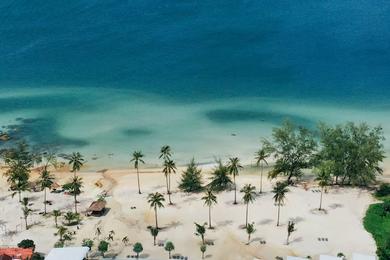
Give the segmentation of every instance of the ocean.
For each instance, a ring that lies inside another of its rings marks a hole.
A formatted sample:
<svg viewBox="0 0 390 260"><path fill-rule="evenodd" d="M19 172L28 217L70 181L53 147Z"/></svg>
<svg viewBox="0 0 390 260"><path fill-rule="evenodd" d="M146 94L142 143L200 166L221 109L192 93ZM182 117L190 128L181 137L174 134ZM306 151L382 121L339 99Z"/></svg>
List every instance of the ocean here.
<svg viewBox="0 0 390 260"><path fill-rule="evenodd" d="M252 162L253 153L259 148L261 139L269 137L272 130L287 118L299 124L314 128L319 121L336 124L348 121L367 122L371 125L383 125L386 137L390 135L390 2L384 0L304 1L196 1L192 0L172 1L106 0L52 1L2 0L0 6L0 126L38 147L53 147L62 153L79 151L85 155L91 168L114 167L128 167L131 152L140 149L145 153L147 164L157 164L159 148L166 144L171 145L178 164L184 164L194 157L199 163L210 163L216 159L238 156L248 163ZM386 151L390 151L389 137L385 143Z"/></svg>

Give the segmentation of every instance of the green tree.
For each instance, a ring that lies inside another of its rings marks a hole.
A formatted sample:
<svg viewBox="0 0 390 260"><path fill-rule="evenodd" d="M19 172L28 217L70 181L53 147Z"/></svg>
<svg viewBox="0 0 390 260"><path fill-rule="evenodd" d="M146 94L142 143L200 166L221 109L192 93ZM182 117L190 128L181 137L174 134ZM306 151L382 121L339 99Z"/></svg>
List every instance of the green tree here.
<svg viewBox="0 0 390 260"><path fill-rule="evenodd" d="M169 255L169 259L171 259L171 250L172 252L175 248L174 244L170 241L167 241L164 248L167 252L168 250Z"/></svg>
<svg viewBox="0 0 390 260"><path fill-rule="evenodd" d="M207 246L204 244L203 243L200 247L200 250L202 254L202 259L204 259L204 255L207 249Z"/></svg>
<svg viewBox="0 0 390 260"><path fill-rule="evenodd" d="M156 237L158 236L159 230L158 228L154 227L150 227L150 232L153 237L153 243L155 247L156 245Z"/></svg>
<svg viewBox="0 0 390 260"><path fill-rule="evenodd" d="M319 210L322 210L322 201L324 189L328 186L329 186L332 180L331 174L334 169L334 163L331 161L322 161L317 168L316 172L317 174L316 179L314 180L318 181L318 184L321 188L320 202L319 206Z"/></svg>
<svg viewBox="0 0 390 260"><path fill-rule="evenodd" d="M25 227L27 231L28 229L28 224L27 220L29 215L30 215L32 211L29 207L29 198L25 197L24 197L21 203L22 205L22 211L25 222Z"/></svg>
<svg viewBox="0 0 390 260"><path fill-rule="evenodd" d="M44 206L44 215L48 214L47 213L47 189L51 187L53 185L54 181L54 176L50 174L49 170L48 172L48 167L44 167L40 174L40 176L38 184L40 187L44 192L44 202L43 200Z"/></svg>
<svg viewBox="0 0 390 260"><path fill-rule="evenodd" d="M143 247L141 243L137 242L136 242L133 247L133 251L137 254L136 255L137 260L139 258L139 254L143 251Z"/></svg>
<svg viewBox="0 0 390 260"><path fill-rule="evenodd" d="M248 236L248 240L247 245L251 244L250 243L251 236L254 232L255 233L256 230L254 226L254 223L249 223L247 224L245 229Z"/></svg>
<svg viewBox="0 0 390 260"><path fill-rule="evenodd" d="M142 158L144 157L143 153L140 151L134 151L132 156L133 156L130 162L134 162L134 168L136 169L137 173L137 178L139 194L141 194L140 184L139 173L139 165L140 163L145 164L145 163Z"/></svg>
<svg viewBox="0 0 390 260"><path fill-rule="evenodd" d="M265 150L267 149L261 148L255 153L256 165L256 166L261 168L260 188L259 192L262 193L263 181L263 176L264 164L266 164L268 166L267 158L271 155Z"/></svg>
<svg viewBox="0 0 390 260"><path fill-rule="evenodd" d="M201 225L195 222L196 231L195 234L196 235L201 237L202 243L204 246L205 242L205 235L206 231L205 224Z"/></svg>
<svg viewBox="0 0 390 260"><path fill-rule="evenodd" d="M303 127L297 127L289 121L285 121L281 128L273 128L273 143L267 140L262 141L265 150L273 153L276 160L273 170L269 172L269 178L275 178L281 175L288 176L288 183L290 184L294 176L298 180L303 174L302 170L311 167L313 163L314 154L316 150L317 144L314 139L312 132Z"/></svg>
<svg viewBox="0 0 390 260"><path fill-rule="evenodd" d="M218 192L223 191L231 187L232 183L233 183L229 176L229 172L227 167L223 164L221 160L217 160L217 165L215 169L213 170L212 174L211 181L208 185L209 188L214 191Z"/></svg>
<svg viewBox="0 0 390 260"><path fill-rule="evenodd" d="M71 172L75 173L74 174L74 177L76 177L76 173L80 170L83 165L85 161L84 156L82 155L78 152L73 152L71 155L67 156L68 162L68 163L71 167Z"/></svg>
<svg viewBox="0 0 390 260"><path fill-rule="evenodd" d="M171 205L173 204L171 200L171 181L170 179L171 173L176 173L176 166L173 160L167 160L165 161L164 162L164 166L163 171L167 179L167 188L168 192L169 204Z"/></svg>
<svg viewBox="0 0 390 260"><path fill-rule="evenodd" d="M23 240L16 245L20 248L32 248L34 251L35 247L35 244L33 240L29 239L25 239Z"/></svg>
<svg viewBox="0 0 390 260"><path fill-rule="evenodd" d="M60 217L62 213L61 212L60 210L53 210L52 214L54 217L56 229L58 226L58 217Z"/></svg>
<svg viewBox="0 0 390 260"><path fill-rule="evenodd" d="M379 166L385 157L384 147L383 145L384 137L382 127L377 127L371 128L365 123L357 125L353 123L348 123L344 125L339 125L332 127L322 124L319 127L319 131L321 148L318 157L318 161L334 161L333 176L337 185L341 179L341 185L347 184L353 185L366 186L375 182L377 176L383 173L383 169Z"/></svg>
<svg viewBox="0 0 390 260"><path fill-rule="evenodd" d="M230 175L233 175L234 193L234 203L232 204L237 204L236 195L236 177L239 173L239 170L243 168L240 164L240 162L238 158L236 157L232 158L229 158L229 162L227 166L228 171Z"/></svg>
<svg viewBox="0 0 390 260"><path fill-rule="evenodd" d="M273 198L278 207L277 224L277 226L279 226L280 212L280 208L282 204L284 204L286 193L289 192L288 185L286 182L277 182L272 191L274 194Z"/></svg>
<svg viewBox="0 0 390 260"><path fill-rule="evenodd" d="M246 205L246 218L245 227L249 226L248 225L248 215L249 203L253 203L253 202L256 198L255 186L253 186L250 184L246 184L241 190L240 192L244 193L243 198L243 200Z"/></svg>
<svg viewBox="0 0 390 260"><path fill-rule="evenodd" d="M183 172L179 185L179 189L186 192L198 192L202 190L202 184L203 186L202 180L201 169L198 168L195 162L194 158L193 158L188 165L186 170L184 171Z"/></svg>
<svg viewBox="0 0 390 260"><path fill-rule="evenodd" d="M102 240L102 242L101 240L98 246L98 250L104 258L104 254L108 251L109 245L110 244L106 241Z"/></svg>
<svg viewBox="0 0 390 260"><path fill-rule="evenodd" d="M217 198L215 194L213 193L211 189L208 189L205 193L205 194L202 198L203 202L204 200L204 205L208 206L209 210L209 229L213 228L212 227L211 220L211 209L212 205L217 204Z"/></svg>
<svg viewBox="0 0 390 260"><path fill-rule="evenodd" d="M158 221L157 212L157 208L163 208L164 206L163 202L165 201L164 196L161 194L157 192L156 193L152 193L148 195L148 203L150 204L151 208L154 208L155 216L155 228L158 229Z"/></svg>
<svg viewBox="0 0 390 260"><path fill-rule="evenodd" d="M63 186L64 189L69 191L74 197L74 201L75 213L77 213L77 194L78 196L81 192L81 188L83 187L83 182L81 177L75 176L70 180L71 181Z"/></svg>
<svg viewBox="0 0 390 260"><path fill-rule="evenodd" d="M294 221L290 221L288 222L287 231L287 243L285 244L289 245L289 239L292 233L296 231L295 226L295 225Z"/></svg>
<svg viewBox="0 0 390 260"><path fill-rule="evenodd" d="M82 242L82 246L84 247L88 247L90 251L92 248L94 243L93 240L86 238L87 239L83 239Z"/></svg>

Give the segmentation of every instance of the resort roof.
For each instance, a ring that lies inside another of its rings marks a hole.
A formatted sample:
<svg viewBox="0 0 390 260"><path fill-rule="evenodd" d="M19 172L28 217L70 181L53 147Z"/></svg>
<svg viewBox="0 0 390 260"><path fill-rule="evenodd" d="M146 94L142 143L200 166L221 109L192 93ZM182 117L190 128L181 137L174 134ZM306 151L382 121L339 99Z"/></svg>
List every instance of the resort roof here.
<svg viewBox="0 0 390 260"><path fill-rule="evenodd" d="M2 256L6 258L3 258L4 259L10 259L8 258L5 257L7 256L13 257L11 259L13 258L25 260L26 259L30 259L33 254L33 249L31 248L0 248L0 256ZM7 255L5 256L3 255Z"/></svg>
<svg viewBox="0 0 390 260"><path fill-rule="evenodd" d="M371 255L366 255L354 253L352 259L353 260L376 260L376 257Z"/></svg>
<svg viewBox="0 0 390 260"><path fill-rule="evenodd" d="M104 209L106 205L106 201L101 201L103 200L99 201L100 200L92 202L89 208L88 207L88 211L98 212L103 210Z"/></svg>
<svg viewBox="0 0 390 260"><path fill-rule="evenodd" d="M86 257L89 250L89 248L87 247L67 247L63 248L53 248L45 258L45 260L70 260L68 259L77 260L82 260Z"/></svg>
<svg viewBox="0 0 390 260"><path fill-rule="evenodd" d="M287 260L307 260L307 258L304 258L292 256L287 256Z"/></svg>
<svg viewBox="0 0 390 260"><path fill-rule="evenodd" d="M2 255L0 255L0 260L12 260L12 257L8 255L4 254Z"/></svg>

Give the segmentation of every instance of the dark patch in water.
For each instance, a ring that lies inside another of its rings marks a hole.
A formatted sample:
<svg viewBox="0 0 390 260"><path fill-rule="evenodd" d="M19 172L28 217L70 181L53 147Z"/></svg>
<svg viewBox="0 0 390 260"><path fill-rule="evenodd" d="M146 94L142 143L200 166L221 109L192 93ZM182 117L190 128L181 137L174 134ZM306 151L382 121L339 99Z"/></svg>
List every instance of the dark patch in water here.
<svg viewBox="0 0 390 260"><path fill-rule="evenodd" d="M147 136L152 134L152 131L148 129L144 128L131 128L123 131L124 134L129 137L138 137Z"/></svg>
<svg viewBox="0 0 390 260"><path fill-rule="evenodd" d="M299 116L289 114L281 113L270 111L255 111L235 109L219 109L215 110L206 111L205 115L208 119L216 123L224 123L245 122L265 122L275 124L279 124L288 119L296 124L297 124L309 127L315 126L315 122L307 118Z"/></svg>
<svg viewBox="0 0 390 260"><path fill-rule="evenodd" d="M47 117L49 118L26 118L28 119L18 118L17 120L17 124L8 125L3 127L3 130L8 133L12 137L12 141L5 143L10 144L17 142L21 140L25 140L29 142L32 146L47 147L51 148L72 147L80 147L88 145L88 142L84 140L64 137L58 133L57 124L56 119Z"/></svg>

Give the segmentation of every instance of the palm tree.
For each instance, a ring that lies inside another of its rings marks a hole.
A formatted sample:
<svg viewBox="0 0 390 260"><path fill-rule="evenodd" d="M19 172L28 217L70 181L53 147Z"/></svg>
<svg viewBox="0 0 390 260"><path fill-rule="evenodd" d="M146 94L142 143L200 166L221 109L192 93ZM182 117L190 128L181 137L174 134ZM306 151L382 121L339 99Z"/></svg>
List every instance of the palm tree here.
<svg viewBox="0 0 390 260"><path fill-rule="evenodd" d="M318 183L318 184L321 188L320 201L319 210L322 210L322 204L323 192L326 187L329 186L332 180L331 174L333 166L333 162L327 161L323 162L322 162L317 169L317 177L314 179L319 182Z"/></svg>
<svg viewBox="0 0 390 260"><path fill-rule="evenodd" d="M169 255L169 259L171 259L171 250L172 252L175 248L174 244L170 241L167 241L165 246L164 248L167 252L168 250Z"/></svg>
<svg viewBox="0 0 390 260"><path fill-rule="evenodd" d="M286 195L287 192L289 192L288 185L286 182L277 182L272 191L274 194L273 198L275 202L278 206L278 213L277 222L277 226L279 226L280 212L280 208L281 206L284 202Z"/></svg>
<svg viewBox="0 0 390 260"><path fill-rule="evenodd" d="M55 220L55 225L57 229L58 225L58 221L57 223L58 217L60 217L62 213L61 212L60 210L53 210L52 215L53 215Z"/></svg>
<svg viewBox="0 0 390 260"><path fill-rule="evenodd" d="M148 203L150 204L151 208L154 208L155 214L155 228L158 229L158 223L157 212L157 208L162 208L164 207L163 203L165 200L164 196L158 192L154 193L152 193L148 195Z"/></svg>
<svg viewBox="0 0 390 260"><path fill-rule="evenodd" d="M43 200L44 206L44 215L46 215L47 211L47 192L46 194L47 188L49 188L53 185L54 181L54 176L50 174L50 173L47 169L47 167L44 167L40 175L40 178L38 183L43 191L44 191L44 202Z"/></svg>
<svg viewBox="0 0 390 260"><path fill-rule="evenodd" d="M116 231L113 230L109 231L109 233L107 239L108 240L114 241L114 238L115 232Z"/></svg>
<svg viewBox="0 0 390 260"><path fill-rule="evenodd" d="M29 199L26 197L24 198L23 199L21 203L22 205L23 218L24 216L26 230L28 230L28 224L27 219L30 214L33 211L28 207L29 203Z"/></svg>
<svg viewBox="0 0 390 260"><path fill-rule="evenodd" d="M195 222L196 230L195 235L200 236L202 241L203 246L205 243L205 238L204 238L206 231L205 224L201 225Z"/></svg>
<svg viewBox="0 0 390 260"><path fill-rule="evenodd" d="M247 229L248 223L248 213L249 203L253 203L253 202L256 198L255 186L252 186L251 184L247 184L239 191L244 193L243 199L246 205L246 222L245 226Z"/></svg>
<svg viewBox="0 0 390 260"><path fill-rule="evenodd" d="M203 244L200 246L200 250L202 254L202 259L204 259L204 253L206 252L207 246Z"/></svg>
<svg viewBox="0 0 390 260"><path fill-rule="evenodd" d="M171 200L171 184L170 177L171 173L176 173L176 166L173 160L165 160L164 163L163 174L164 172L167 182L167 189L169 200L169 204L171 205L173 204Z"/></svg>
<svg viewBox="0 0 390 260"><path fill-rule="evenodd" d="M57 228L57 233L54 235L57 235L61 238L58 240L63 241L63 238L65 234L66 234L68 229L66 228L67 227L61 226Z"/></svg>
<svg viewBox="0 0 390 260"><path fill-rule="evenodd" d="M247 245L251 244L250 243L250 241L251 235L257 230L254 228L254 224L253 222L248 224L247 223L246 230L246 231L248 235L248 240Z"/></svg>
<svg viewBox="0 0 390 260"><path fill-rule="evenodd" d="M236 181L235 179L238 174L239 174L239 170L243 168L240 164L240 162L238 158L236 157L232 158L229 158L228 166L227 166L229 174L233 175L234 189L234 204L237 204L236 197Z"/></svg>
<svg viewBox="0 0 390 260"><path fill-rule="evenodd" d="M232 183L233 183L230 178L229 173L227 166L224 165L220 159L216 160L217 165L212 172L212 175L210 183L207 186L214 191L218 192L223 191L231 187Z"/></svg>
<svg viewBox="0 0 390 260"><path fill-rule="evenodd" d="M266 159L270 156L264 148L262 148L255 153L256 165L258 167L260 166L261 170L260 187L260 191L258 192L262 193L263 175L263 171L264 165L265 163L268 167L268 163Z"/></svg>
<svg viewBox="0 0 390 260"><path fill-rule="evenodd" d="M293 221L289 221L288 223L287 230L287 243L285 244L289 245L289 239L292 233L296 231L295 227L295 223Z"/></svg>
<svg viewBox="0 0 390 260"><path fill-rule="evenodd" d="M83 155L82 155L78 152L73 152L68 158L69 162L68 163L71 167L71 172L75 173L74 174L74 178L76 176L76 172L80 170L83 165L85 160L84 159Z"/></svg>
<svg viewBox="0 0 390 260"><path fill-rule="evenodd" d="M68 187L71 194L73 194L74 198L75 213L77 214L77 195L81 193L81 189L83 186L82 178L77 176L74 176L71 180L71 181L72 182L68 183Z"/></svg>
<svg viewBox="0 0 390 260"><path fill-rule="evenodd" d="M155 247L156 245L156 238L159 232L158 228L154 227L150 227L150 232L153 237L153 243Z"/></svg>
<svg viewBox="0 0 390 260"><path fill-rule="evenodd" d="M166 145L162 146L160 150L160 154L159 159L163 159L165 162L165 160L169 160L172 155L171 147L169 145Z"/></svg>
<svg viewBox="0 0 390 260"><path fill-rule="evenodd" d="M140 151L134 151L132 156L133 156L130 162L134 162L134 168L136 169L137 173L137 178L138 184L139 194L141 194L140 184L139 173L139 163L141 163L145 164L145 163L142 158L144 157L143 153Z"/></svg>
<svg viewBox="0 0 390 260"><path fill-rule="evenodd" d="M122 238L122 242L126 247L128 245L129 241L129 240L128 236L126 236Z"/></svg>
<svg viewBox="0 0 390 260"><path fill-rule="evenodd" d="M100 227L97 227L95 233L96 236L99 241L99 238L102 232Z"/></svg>
<svg viewBox="0 0 390 260"><path fill-rule="evenodd" d="M212 227L211 222L211 208L213 204L217 204L217 198L213 193L211 189L208 189L205 193L205 195L200 199L204 200L204 204L208 206L209 208L209 229L213 228Z"/></svg>

